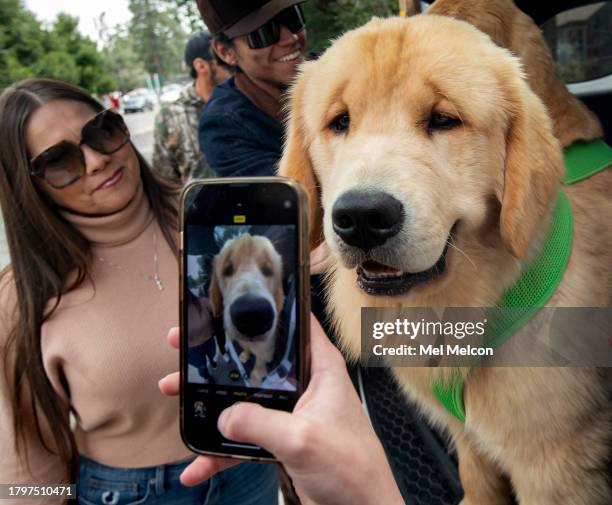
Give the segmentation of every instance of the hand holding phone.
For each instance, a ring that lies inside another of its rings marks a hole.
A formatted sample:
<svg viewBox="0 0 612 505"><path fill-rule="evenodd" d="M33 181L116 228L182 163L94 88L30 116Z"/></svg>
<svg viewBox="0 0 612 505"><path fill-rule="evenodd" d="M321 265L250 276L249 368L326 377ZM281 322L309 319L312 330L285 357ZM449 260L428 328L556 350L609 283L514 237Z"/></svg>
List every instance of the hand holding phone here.
<svg viewBox="0 0 612 505"><path fill-rule="evenodd" d="M279 410L291 412L307 385L309 289L306 203L305 194L292 179L263 177L212 179L196 182L185 188L181 200L181 314L181 432L185 444L195 452L253 459L274 460L271 454L257 446L225 439L217 430L217 420L222 410L237 402L248 401Z"/></svg>
<svg viewBox="0 0 612 505"><path fill-rule="evenodd" d="M382 446L371 426L347 372L345 362L337 349L330 342L315 318L311 316L312 354L311 383L291 414L267 409L248 403L235 405L220 419L221 431L226 437L261 446L274 453L287 471L303 504L314 502L320 505L343 503L383 503L389 505L403 505L403 500L395 482ZM186 468L181 476L181 482L188 486L197 485L214 474L238 463L235 459L207 456L200 456ZM160 388L165 395L177 395L179 388L179 378L177 373L166 377L160 383ZM178 329L173 329L168 338L173 347L179 348Z"/></svg>

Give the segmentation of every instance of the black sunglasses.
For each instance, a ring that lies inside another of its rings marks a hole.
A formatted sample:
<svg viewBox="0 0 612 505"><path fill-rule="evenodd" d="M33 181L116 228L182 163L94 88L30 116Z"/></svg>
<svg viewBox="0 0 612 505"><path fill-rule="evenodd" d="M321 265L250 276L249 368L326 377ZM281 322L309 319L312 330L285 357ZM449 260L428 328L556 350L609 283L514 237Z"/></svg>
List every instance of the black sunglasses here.
<svg viewBox="0 0 612 505"><path fill-rule="evenodd" d="M82 127L81 134L81 139L78 144L64 140L46 149L31 160L30 159L31 174L45 180L52 188L61 189L72 184L82 177L86 169L84 156L80 146L84 144L98 152L107 155L112 154L120 149L129 142L130 138L129 132L121 116L109 110L104 110L95 116Z"/></svg>
<svg viewBox="0 0 612 505"><path fill-rule="evenodd" d="M280 40L281 25L286 27L294 34L298 33L305 28L305 19L301 9L297 4L282 11L269 21L254 31L247 34L246 39L248 44L251 49L259 49L267 47L276 43Z"/></svg>

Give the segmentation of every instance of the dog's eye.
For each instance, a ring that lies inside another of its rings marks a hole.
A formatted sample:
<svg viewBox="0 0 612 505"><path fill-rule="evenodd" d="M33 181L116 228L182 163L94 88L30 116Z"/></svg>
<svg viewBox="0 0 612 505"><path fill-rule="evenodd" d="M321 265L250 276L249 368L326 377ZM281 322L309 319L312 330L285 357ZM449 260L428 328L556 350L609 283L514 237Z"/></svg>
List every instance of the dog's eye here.
<svg viewBox="0 0 612 505"><path fill-rule="evenodd" d="M263 275L267 277L271 277L273 275L273 271L271 267L268 265L264 265L261 267L261 271Z"/></svg>
<svg viewBox="0 0 612 505"><path fill-rule="evenodd" d="M334 133L339 134L344 133L348 130L350 122L350 116L346 113L344 113L339 115L330 123L329 127Z"/></svg>
<svg viewBox="0 0 612 505"><path fill-rule="evenodd" d="M453 128L461 123L460 119L441 113L433 113L429 119L428 126L428 131L437 130L445 130Z"/></svg>
<svg viewBox="0 0 612 505"><path fill-rule="evenodd" d="M223 276L229 276L233 275L234 271L233 265L230 263L226 265L222 272Z"/></svg>

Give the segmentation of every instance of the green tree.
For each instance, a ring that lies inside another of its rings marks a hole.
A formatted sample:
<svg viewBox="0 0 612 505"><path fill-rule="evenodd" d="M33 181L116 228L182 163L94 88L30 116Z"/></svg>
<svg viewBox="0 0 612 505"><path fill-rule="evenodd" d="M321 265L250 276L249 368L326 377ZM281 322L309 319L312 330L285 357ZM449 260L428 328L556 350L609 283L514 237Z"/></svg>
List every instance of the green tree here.
<svg viewBox="0 0 612 505"><path fill-rule="evenodd" d="M33 66L45 53L45 35L39 23L31 12L27 11L23 6L20 0L0 0L0 88L4 88L16 80L34 76Z"/></svg>
<svg viewBox="0 0 612 505"><path fill-rule="evenodd" d="M129 8L133 15L129 28L134 44L134 49L141 59L147 72L151 74L156 73L165 79L182 72L183 51L187 40L187 36L180 23L176 5L174 1L155 0L129 0Z"/></svg>
<svg viewBox="0 0 612 505"><path fill-rule="evenodd" d="M44 77L58 79L78 86L80 78L80 72L74 60L67 52L59 50L53 50L43 55L36 63L33 67L35 77Z"/></svg>
<svg viewBox="0 0 612 505"><path fill-rule="evenodd" d="M60 12L48 35L49 39L49 52L37 66L37 75L51 77L75 84L96 93L103 93L112 90L115 86L115 82L105 73L103 56L98 50L96 44L90 39L79 33L78 28L78 19Z"/></svg>
<svg viewBox="0 0 612 505"><path fill-rule="evenodd" d="M312 51L320 52L328 47L333 39L338 37L347 31L362 25L369 21L373 16L386 17L398 14L398 0L311 0L303 4L303 8L307 23L309 47Z"/></svg>
<svg viewBox="0 0 612 505"><path fill-rule="evenodd" d="M189 32L193 33L199 29L205 28L195 1L196 0L174 0L169 3L176 5L176 11L179 21L185 26L189 26Z"/></svg>
<svg viewBox="0 0 612 505"><path fill-rule="evenodd" d="M106 74L115 81L119 90L126 92L135 88L145 86L147 74L143 62L136 51L133 37L130 32L127 26L117 25L113 30L107 29L102 18L99 24L100 28L100 37L103 43L103 47L102 52Z"/></svg>
<svg viewBox="0 0 612 505"><path fill-rule="evenodd" d="M32 13L26 9L20 0L0 0L0 87L3 88L20 79L31 77L51 77L78 85L92 92L100 93L113 89L114 83L104 72L102 56L93 41L78 32L78 20L66 14L59 14L50 30L44 29Z"/></svg>

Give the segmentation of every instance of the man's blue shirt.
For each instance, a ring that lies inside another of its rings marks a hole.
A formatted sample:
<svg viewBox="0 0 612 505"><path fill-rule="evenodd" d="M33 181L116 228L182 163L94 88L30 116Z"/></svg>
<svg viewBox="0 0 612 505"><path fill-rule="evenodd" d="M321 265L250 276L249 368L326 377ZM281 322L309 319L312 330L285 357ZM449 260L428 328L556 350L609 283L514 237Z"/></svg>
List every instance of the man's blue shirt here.
<svg viewBox="0 0 612 505"><path fill-rule="evenodd" d="M238 176L267 176L276 174L276 168L281 156L283 133L283 127L281 123L258 108L241 92L236 87L233 77L216 87L200 118L198 127L200 147L210 167L216 175L221 177Z"/></svg>

